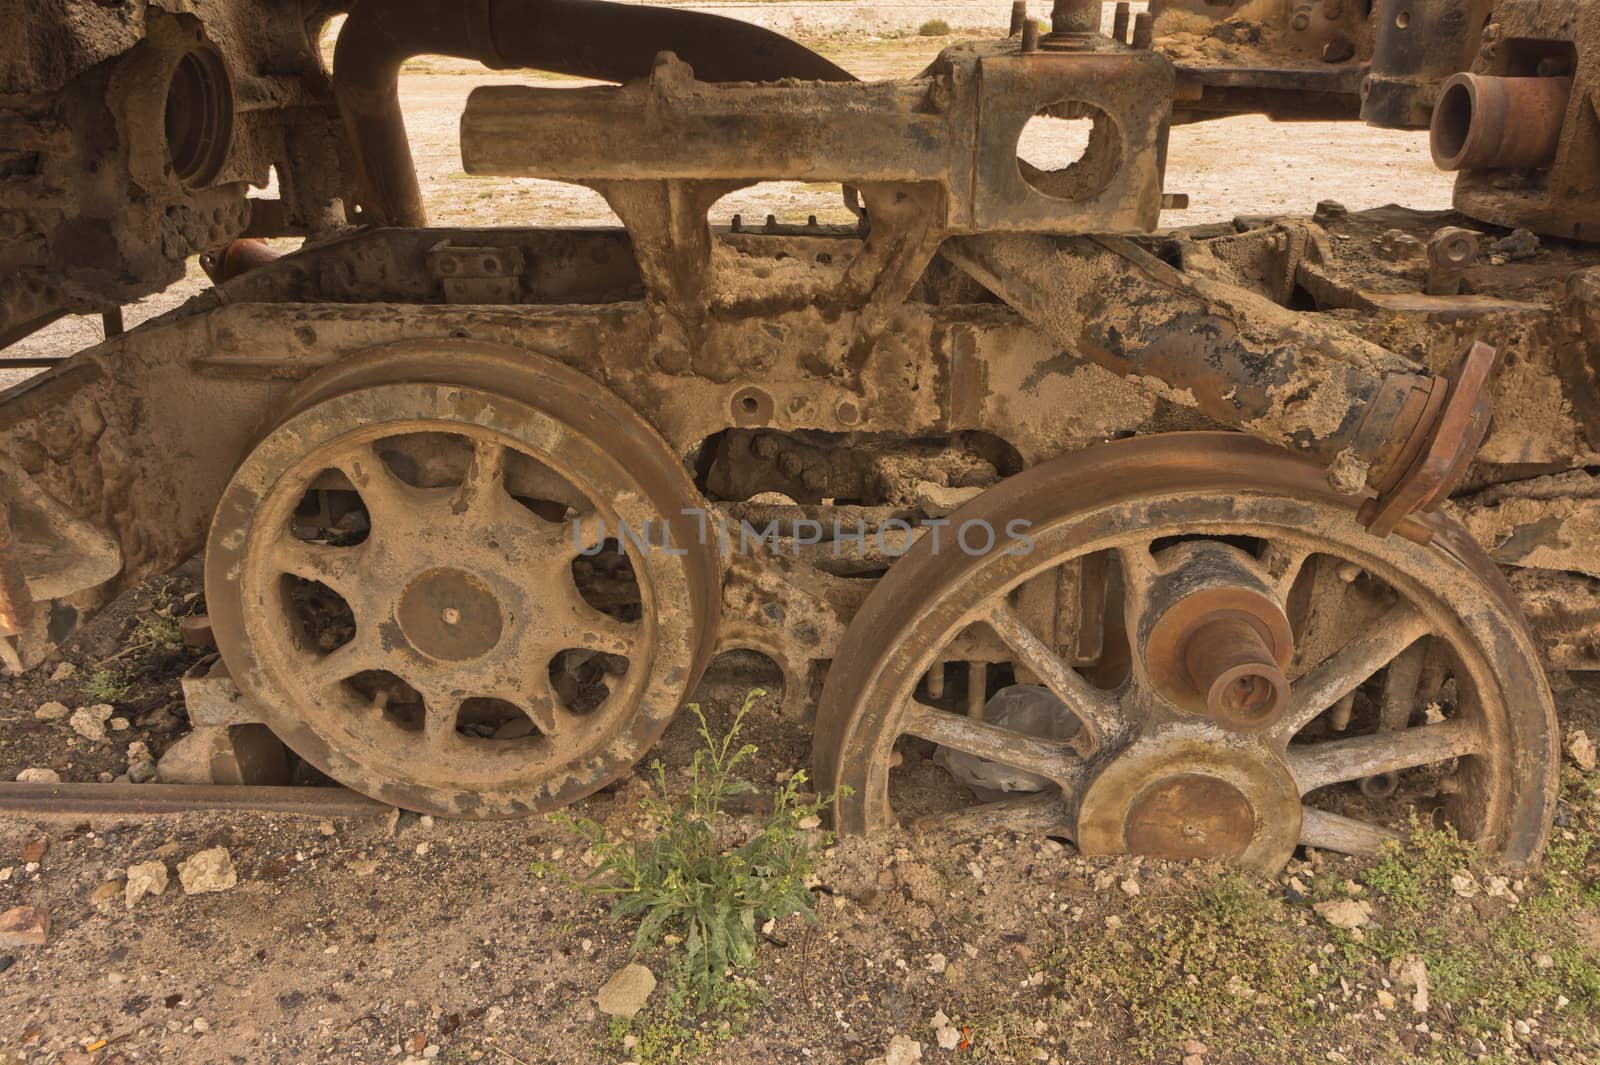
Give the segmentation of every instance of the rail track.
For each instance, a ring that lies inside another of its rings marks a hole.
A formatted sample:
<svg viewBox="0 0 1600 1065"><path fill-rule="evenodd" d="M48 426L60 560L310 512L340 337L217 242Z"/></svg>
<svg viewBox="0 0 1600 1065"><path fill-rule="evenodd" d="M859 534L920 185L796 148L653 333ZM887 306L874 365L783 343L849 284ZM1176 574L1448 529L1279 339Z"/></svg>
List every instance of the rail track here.
<svg viewBox="0 0 1600 1065"><path fill-rule="evenodd" d="M32 783L0 782L0 817L49 819L95 817L154 818L192 813L243 812L319 818L377 816L393 808L342 787L221 785L62 783Z"/></svg>

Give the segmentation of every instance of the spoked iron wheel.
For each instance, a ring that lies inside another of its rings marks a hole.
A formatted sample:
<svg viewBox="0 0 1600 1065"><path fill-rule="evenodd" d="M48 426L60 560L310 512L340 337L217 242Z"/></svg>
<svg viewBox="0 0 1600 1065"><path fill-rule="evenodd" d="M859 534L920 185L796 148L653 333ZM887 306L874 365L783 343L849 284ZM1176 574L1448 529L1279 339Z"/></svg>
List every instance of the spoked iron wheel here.
<svg viewBox="0 0 1600 1065"><path fill-rule="evenodd" d="M654 742L709 658L718 597L716 556L684 511L697 498L689 478L657 435L624 404L585 376L537 357L456 342L445 347L415 345L349 360L313 380L236 472L215 518L206 556L207 595L219 648L239 687L258 702L273 730L301 756L351 788L406 808L457 816L504 816L560 807L623 774ZM672 550L645 549L641 536L658 545L671 528Z"/></svg>
<svg viewBox="0 0 1600 1065"><path fill-rule="evenodd" d="M1331 492L1318 468L1240 434L1173 434L1114 443L1037 467L990 490L952 517L953 526L979 521L996 530L1026 526L1028 538L977 556L923 539L889 571L854 621L829 672L819 711L815 761L820 784L851 788L836 810L841 830L860 833L893 823L921 794L913 778L931 773L930 743L1014 783L937 817L981 828L1009 828L1069 837L1086 853L1135 853L1175 859L1213 858L1269 870L1280 867L1300 844L1365 855L1401 833L1407 807L1453 824L1461 835L1512 864L1531 860L1542 847L1553 808L1557 767L1553 706L1536 653L1496 569L1457 525L1431 518L1432 544L1374 537L1358 524L1350 501ZM1060 574L1103 572L1104 648L1092 664L1082 661L1031 601L1030 587L1087 587ZM1021 681L1051 700L1058 726L1048 730L983 719L983 705ZM955 700L943 682L943 662L972 661L976 698Z"/></svg>

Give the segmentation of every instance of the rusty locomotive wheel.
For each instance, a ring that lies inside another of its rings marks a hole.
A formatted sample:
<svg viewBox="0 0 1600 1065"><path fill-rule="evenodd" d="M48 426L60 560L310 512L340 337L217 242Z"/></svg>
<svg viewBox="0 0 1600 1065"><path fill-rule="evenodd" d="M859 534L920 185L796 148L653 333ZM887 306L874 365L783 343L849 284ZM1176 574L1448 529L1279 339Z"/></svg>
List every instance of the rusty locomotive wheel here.
<svg viewBox="0 0 1600 1065"><path fill-rule="evenodd" d="M653 744L710 657L718 604L717 559L685 512L697 498L692 483L657 434L623 403L590 379L541 357L463 342L406 345L344 361L308 382L289 404L289 413L244 460L224 494L207 544L206 591L219 647L240 689L259 703L273 730L303 758L353 789L405 808L456 816L514 816L567 804L619 777Z"/></svg>
<svg viewBox="0 0 1600 1065"><path fill-rule="evenodd" d="M814 762L822 786L848 785L836 811L841 830L864 833L902 819L1046 833L1072 839L1085 852L1225 860L1265 869L1280 867L1299 845L1370 854L1399 833L1408 806L1440 819L1509 863L1529 862L1542 848L1554 802L1557 769L1553 704L1535 651L1496 569L1458 525L1430 517L1431 544L1373 536L1358 524L1353 501L1331 492L1318 468L1240 434L1168 434L1109 444L1034 468L986 492L952 517L952 524L1027 531L983 554L935 550L928 535L892 567L855 619L829 672L819 710ZM1082 615L1104 614L1103 650L1089 662L1030 603L1029 588L1051 586L1068 566L1108 574L1082 601ZM950 809L948 766L963 760L977 798ZM969 661L969 696L951 698L944 665ZM1005 715L1008 705L1042 699L1052 720Z"/></svg>

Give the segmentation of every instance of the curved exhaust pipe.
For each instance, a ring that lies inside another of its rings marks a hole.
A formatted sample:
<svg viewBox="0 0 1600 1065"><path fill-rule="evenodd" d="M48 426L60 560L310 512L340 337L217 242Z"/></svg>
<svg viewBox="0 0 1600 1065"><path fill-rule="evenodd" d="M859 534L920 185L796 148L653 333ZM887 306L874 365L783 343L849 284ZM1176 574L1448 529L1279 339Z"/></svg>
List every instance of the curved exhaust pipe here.
<svg viewBox="0 0 1600 1065"><path fill-rule="evenodd" d="M528 68L622 83L649 74L656 54L670 50L692 67L698 80L713 82L766 81L788 78L818 81L851 81L854 77L830 61L780 34L740 21L704 13L593 0L359 0L339 34L334 60L333 89L356 155L366 221L405 227L424 227L426 218L398 98L398 74L404 62L421 54L444 55L480 62L494 69Z"/></svg>

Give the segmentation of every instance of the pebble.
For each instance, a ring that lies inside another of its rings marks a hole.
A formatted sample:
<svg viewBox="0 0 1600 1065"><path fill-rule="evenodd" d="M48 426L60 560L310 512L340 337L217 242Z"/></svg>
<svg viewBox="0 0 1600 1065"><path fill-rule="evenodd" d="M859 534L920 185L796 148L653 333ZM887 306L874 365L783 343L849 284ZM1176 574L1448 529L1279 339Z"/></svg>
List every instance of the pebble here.
<svg viewBox="0 0 1600 1065"><path fill-rule="evenodd" d="M1317 903L1312 908L1328 923L1337 928L1352 929L1369 924L1371 920L1372 907L1367 901L1346 899Z"/></svg>
<svg viewBox="0 0 1600 1065"><path fill-rule="evenodd" d="M58 683L66 680L72 677L77 671L77 666L71 662L60 662L52 672L49 679L53 683Z"/></svg>
<svg viewBox="0 0 1600 1065"><path fill-rule="evenodd" d="M1411 999L1412 1010L1418 1014L1426 1014L1429 1008L1429 979L1424 961L1416 955L1407 955L1402 959L1398 959L1391 965L1391 969L1396 975L1396 981L1402 988L1409 987L1414 989Z"/></svg>
<svg viewBox="0 0 1600 1065"><path fill-rule="evenodd" d="M128 719L123 717L117 716L109 719L108 724L111 731L127 731L130 727L130 723Z"/></svg>
<svg viewBox="0 0 1600 1065"><path fill-rule="evenodd" d="M1517 228L1509 235L1493 242L1489 248L1490 254L1512 262L1533 258L1537 255L1540 248L1540 238L1527 228Z"/></svg>
<svg viewBox="0 0 1600 1065"><path fill-rule="evenodd" d="M23 770L16 777L17 782L26 783L60 783L60 775L51 769L43 767L31 767Z"/></svg>
<svg viewBox="0 0 1600 1065"><path fill-rule="evenodd" d="M656 979L651 971L643 965L631 962L615 973L597 992L596 1001L601 1011L611 1016L631 1019L642 1009L656 985Z"/></svg>
<svg viewBox="0 0 1600 1065"><path fill-rule="evenodd" d="M169 874L165 863L160 861L150 861L132 865L127 868L127 876L125 890L125 909L132 910L138 901L146 895L159 895L164 893L169 881Z"/></svg>
<svg viewBox="0 0 1600 1065"><path fill-rule="evenodd" d="M35 710L34 715L36 719L43 721L57 721L68 717L71 712L64 704L57 701L50 701L42 704Z"/></svg>
<svg viewBox="0 0 1600 1065"><path fill-rule="evenodd" d="M880 1065L910 1065L915 1062L921 1062L923 1055L923 1047L921 1043L904 1035L897 1034L891 1038L882 1057L872 1060Z"/></svg>
<svg viewBox="0 0 1600 1065"><path fill-rule="evenodd" d="M1199 1040L1195 1039L1189 1039L1184 1041L1181 1047L1182 1053L1187 1056L1202 1056L1210 1051L1208 1046Z"/></svg>
<svg viewBox="0 0 1600 1065"><path fill-rule="evenodd" d="M43 945L47 942L50 922L48 913L42 909L30 906L19 906L0 913L0 947Z"/></svg>
<svg viewBox="0 0 1600 1065"><path fill-rule="evenodd" d="M1567 754L1578 768L1585 773L1595 772L1597 765L1597 748L1584 729L1575 729L1567 734L1565 743Z"/></svg>
<svg viewBox="0 0 1600 1065"><path fill-rule="evenodd" d="M1141 891L1140 885L1134 879L1124 879L1119 886L1121 891L1126 895L1131 897L1139 895Z"/></svg>
<svg viewBox="0 0 1600 1065"><path fill-rule="evenodd" d="M110 704L96 704L88 707L81 707L73 711L69 719L69 726L81 736L92 741L103 741L106 737L106 724L115 710Z"/></svg>
<svg viewBox="0 0 1600 1065"><path fill-rule="evenodd" d="M48 848L49 842L47 838L41 837L25 845L20 853L20 860L25 863L37 863L42 859Z"/></svg>
<svg viewBox="0 0 1600 1065"><path fill-rule="evenodd" d="M1473 898L1479 893L1479 886L1476 880L1467 871L1459 871L1452 874L1450 878L1451 888L1456 895L1463 898Z"/></svg>
<svg viewBox="0 0 1600 1065"><path fill-rule="evenodd" d="M125 897L125 882L121 877L103 883L96 887L89 897L89 903L97 909L106 909Z"/></svg>
<svg viewBox="0 0 1600 1065"><path fill-rule="evenodd" d="M199 852L177 866L179 878L185 894L191 895L229 890L237 884L237 876L232 864L231 856L226 848L217 847Z"/></svg>

